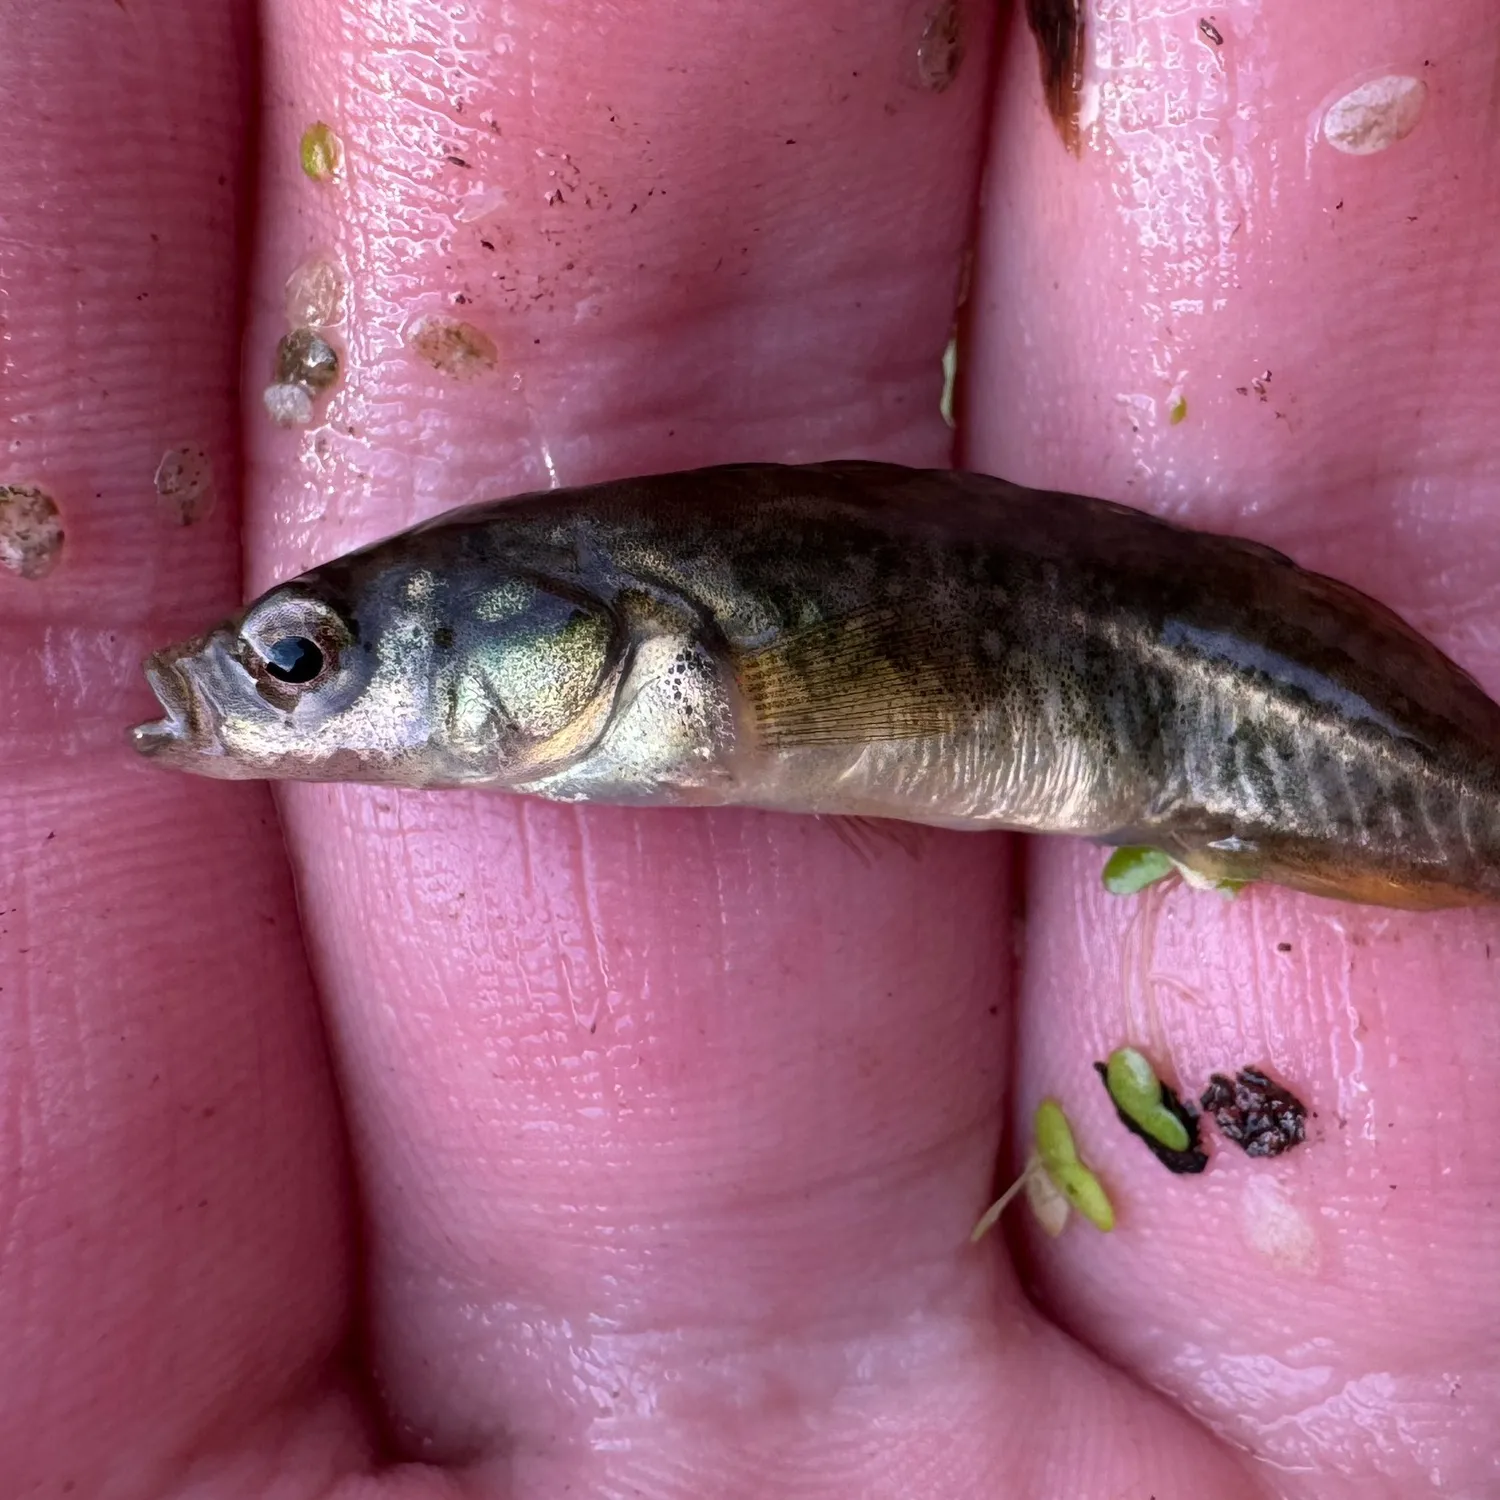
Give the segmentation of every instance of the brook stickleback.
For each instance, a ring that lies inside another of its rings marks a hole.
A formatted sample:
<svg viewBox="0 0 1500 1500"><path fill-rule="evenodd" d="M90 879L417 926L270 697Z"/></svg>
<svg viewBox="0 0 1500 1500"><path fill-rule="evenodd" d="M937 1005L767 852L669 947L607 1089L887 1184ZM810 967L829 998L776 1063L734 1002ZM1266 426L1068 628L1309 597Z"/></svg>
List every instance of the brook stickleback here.
<svg viewBox="0 0 1500 1500"><path fill-rule="evenodd" d="M757 807L899 819L963 829L1013 829L1156 847L1207 880L1264 880L1319 894L1395 906L1434 907L1500 899L1500 709L1453 663L1382 605L1259 544L1187 530L1111 502L1026 489L982 475L846 461L812 466L739 465L614 482L462 508L273 587L235 620L151 657L145 668L167 716L133 731L138 750L169 766L215 777L355 781L411 787L490 787L567 801Z"/></svg>

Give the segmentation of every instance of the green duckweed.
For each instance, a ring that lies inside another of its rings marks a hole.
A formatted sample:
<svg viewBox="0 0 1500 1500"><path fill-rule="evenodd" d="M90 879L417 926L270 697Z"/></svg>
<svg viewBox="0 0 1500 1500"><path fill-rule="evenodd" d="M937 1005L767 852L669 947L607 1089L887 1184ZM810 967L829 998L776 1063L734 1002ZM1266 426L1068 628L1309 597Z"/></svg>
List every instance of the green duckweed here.
<svg viewBox="0 0 1500 1500"><path fill-rule="evenodd" d="M1059 1102L1049 1098L1039 1103L1034 1119L1036 1149L1043 1169L1071 1206L1103 1232L1113 1230L1115 1221L1113 1207L1102 1185L1092 1171L1080 1160L1069 1122Z"/></svg>
<svg viewBox="0 0 1500 1500"><path fill-rule="evenodd" d="M1102 879L1106 890L1117 896L1133 895L1176 873L1176 866L1169 856L1159 850L1147 847L1125 846L1114 850L1103 868Z"/></svg>
<svg viewBox="0 0 1500 1500"><path fill-rule="evenodd" d="M1112 1052L1106 1062L1106 1087L1117 1108L1154 1140L1174 1151L1185 1152L1193 1146L1192 1138L1181 1120L1165 1105L1161 1083L1148 1059L1134 1048L1122 1047Z"/></svg>

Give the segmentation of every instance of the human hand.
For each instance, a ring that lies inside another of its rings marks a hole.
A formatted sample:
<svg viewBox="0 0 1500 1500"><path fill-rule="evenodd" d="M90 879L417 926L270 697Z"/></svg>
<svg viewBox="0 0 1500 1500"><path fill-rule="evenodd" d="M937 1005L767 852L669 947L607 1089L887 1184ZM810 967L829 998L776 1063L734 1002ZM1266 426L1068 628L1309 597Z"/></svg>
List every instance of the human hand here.
<svg viewBox="0 0 1500 1500"><path fill-rule="evenodd" d="M421 3L266 8L259 73L245 8L155 0L38 8L10 0L0 61L15 143L3 166L6 471L56 497L67 539L45 578L0 575L6 690L0 1010L5 1026L0 1494L926 1496L1482 1497L1497 1485L1496 1054L1492 914L1390 915L1254 889L1232 905L1175 889L1120 903L1100 891L1098 850L1040 843L1014 873L1007 839L930 833L873 842L807 818L557 808L494 796L309 787L267 789L164 776L132 761L123 731L153 711L138 659L236 603L242 535L252 589L444 507L515 490L736 458L948 460L937 391L982 154L989 157L969 313L964 462L1021 481L1101 493L1270 541L1391 603L1500 692L1486 418L1498 391L1491 106L1500 38L1479 0L1423 14L1279 1L1216 15L1217 45L1187 11L1098 22L1110 90L1076 160L1042 113L1034 41L1019 22L998 52L985 6L963 6L958 71L927 6L528 8ZM1190 1088L1215 1069L1265 1062L1318 1111L1308 1145L1270 1164L1222 1147L1203 1178L1171 1178L1117 1127L1091 1062L1128 1040ZM1013 1168L1037 1099L1059 1096L1120 1214L1116 1233L1043 1238L1023 1217L971 1248L1006 1122ZM307 429L276 429L259 406L297 269L341 267L343 376ZM1428 100L1411 138L1367 157L1308 142L1308 118L1369 68L1420 78ZM301 172L298 139L325 119L345 149L331 182ZM211 459L218 504L155 488L164 454L195 473ZM258 110L262 179L254 218L245 148Z"/></svg>

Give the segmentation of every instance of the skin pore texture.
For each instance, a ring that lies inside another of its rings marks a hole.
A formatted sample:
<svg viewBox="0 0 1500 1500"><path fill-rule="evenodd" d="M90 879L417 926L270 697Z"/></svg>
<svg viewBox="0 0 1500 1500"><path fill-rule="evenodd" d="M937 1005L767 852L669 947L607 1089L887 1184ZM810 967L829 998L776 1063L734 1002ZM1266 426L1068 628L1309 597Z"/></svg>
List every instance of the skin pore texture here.
<svg viewBox="0 0 1500 1500"><path fill-rule="evenodd" d="M1486 0L1431 7L1243 0L1199 18L1161 0L1089 4L1077 157L1047 115L1033 37L984 5L348 4L0 3L0 76L20 144L0 161L1 486L40 486L59 507L63 551L44 578L0 569L0 1152L0 1494L55 1496L953 1497L1481 1498L1500 1486L1497 916L1390 914L1255 888L1232 903L1174 885L1110 899L1089 848L932 832L896 839L770 814L560 809L487 795L202 782L137 765L123 731L153 712L138 660L281 577L453 505L523 489L710 462L855 456L970 467L1110 498L1273 544L1374 594L1500 693L1500 552L1493 526L1500 300L1490 247L1500 201L1500 34ZM1129 1042L1187 1097L1215 1072L1260 1065L1309 1103L1309 1143L1268 1163L1218 1143L1202 1177L1170 1177L1120 1125L1091 1065ZM1045 1238L1022 1211L977 1249L967 1231L1026 1156L1026 1124L1043 1096L1058 1097L1117 1208L1117 1229ZM274 426L260 401L291 319L287 278L327 263L342 283L326 328L343 370L304 428ZM939 414L940 368L971 241L959 452ZM343 146L330 181L303 172L298 142L324 120Z"/></svg>

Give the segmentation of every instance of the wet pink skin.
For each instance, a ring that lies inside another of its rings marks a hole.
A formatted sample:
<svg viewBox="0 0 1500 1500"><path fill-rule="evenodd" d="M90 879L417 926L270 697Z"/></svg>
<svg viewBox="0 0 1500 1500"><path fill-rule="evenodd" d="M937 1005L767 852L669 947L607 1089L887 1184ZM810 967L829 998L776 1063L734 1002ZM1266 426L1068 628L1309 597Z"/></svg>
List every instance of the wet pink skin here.
<svg viewBox="0 0 1500 1500"><path fill-rule="evenodd" d="M135 763L122 732L153 709L135 663L276 578L450 505L527 488L727 459L951 461L938 371L973 230L960 459L1022 481L1075 487L1267 540L1381 595L1500 693L1493 414L1500 399L1496 33L1486 0L1437 7L1243 0L1213 13L1221 48L1177 5L1109 6L1089 56L1099 104L1074 160L1045 117L1031 36L965 4L966 56L946 91L922 85L923 5L269 4L256 39L246 10L155 0L45 7L0 2L0 72L14 144L0 162L0 481L48 488L68 528L61 563L41 582L0 575L0 1494L56 1496L947 1497L1483 1497L1500 1487L1500 1121L1494 913L1403 916L1255 889L1233 903L1171 887L1125 903L1100 891L1097 850L933 833L900 842L773 815L565 810L498 797L198 782ZM1128 1040L1189 1091L1215 1070L1256 1062L1292 1083L1315 1111L1307 1148L1269 1163L1219 1144L1203 1178L1171 1178L1116 1123L1090 1064ZM1020 1216L977 1250L966 1239L1044 1095L1062 1099L1119 1212L1110 1237L1076 1221L1055 1241ZM343 380L307 430L274 429L261 407L291 271L318 256L344 267ZM1372 156L1337 152L1311 128L1329 101L1382 73L1419 78L1427 101L1413 133ZM422 362L409 337L421 316L464 319L494 342L495 364L457 379ZM217 507L182 527L152 486L162 454L188 444L212 456ZM301 175L297 138L322 118L345 147L332 183Z"/></svg>

